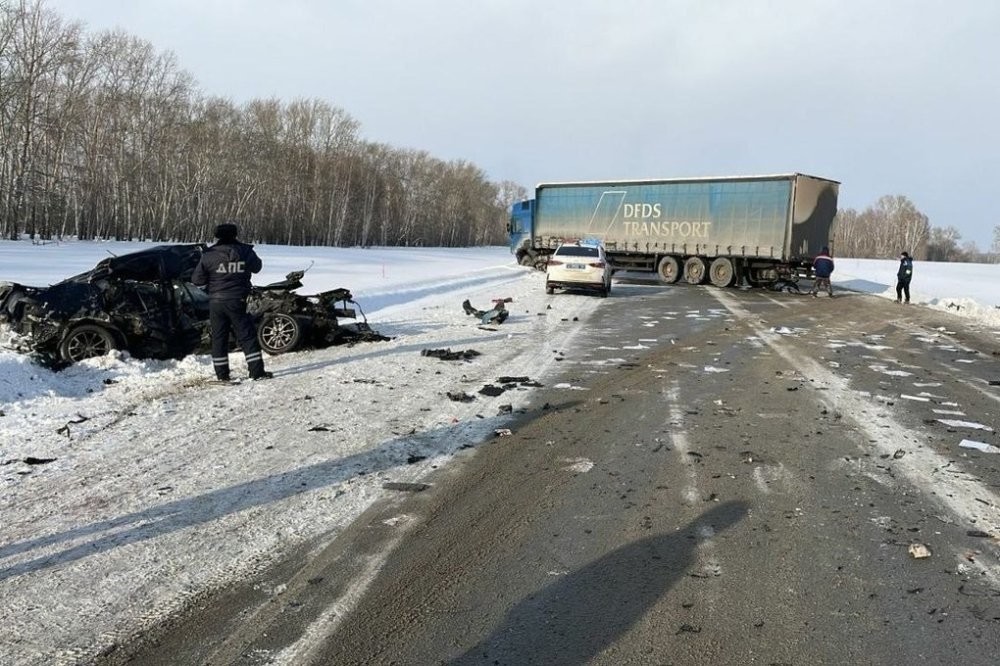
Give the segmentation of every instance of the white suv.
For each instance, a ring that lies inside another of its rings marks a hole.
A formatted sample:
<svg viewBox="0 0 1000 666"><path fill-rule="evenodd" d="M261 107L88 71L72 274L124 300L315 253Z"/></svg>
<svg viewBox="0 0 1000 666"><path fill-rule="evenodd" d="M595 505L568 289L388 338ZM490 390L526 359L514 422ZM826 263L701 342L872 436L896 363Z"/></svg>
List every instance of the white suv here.
<svg viewBox="0 0 1000 666"><path fill-rule="evenodd" d="M576 243L567 243L558 247L548 260L546 271L546 292L553 295L555 288L572 289L584 289L595 290L603 296L607 296L611 290L611 268L602 246Z"/></svg>

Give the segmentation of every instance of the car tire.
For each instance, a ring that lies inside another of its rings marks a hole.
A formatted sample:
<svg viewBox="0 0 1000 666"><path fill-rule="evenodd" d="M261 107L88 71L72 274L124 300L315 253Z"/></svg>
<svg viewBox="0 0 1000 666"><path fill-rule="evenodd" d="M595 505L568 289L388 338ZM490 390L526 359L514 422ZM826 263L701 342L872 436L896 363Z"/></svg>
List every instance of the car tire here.
<svg viewBox="0 0 1000 666"><path fill-rule="evenodd" d="M302 325L295 317L281 313L269 313L264 316L258 328L257 335L258 341L262 349L268 353L274 355L291 352L299 346L302 338Z"/></svg>
<svg viewBox="0 0 1000 666"><path fill-rule="evenodd" d="M545 288L547 294L551 295L554 294L554 287L550 286L547 282Z"/></svg>
<svg viewBox="0 0 1000 666"><path fill-rule="evenodd" d="M112 332L104 327L92 324L85 324L72 328L59 344L59 353L61 360L70 363L75 363L88 358L103 356L114 350L120 349L120 345Z"/></svg>

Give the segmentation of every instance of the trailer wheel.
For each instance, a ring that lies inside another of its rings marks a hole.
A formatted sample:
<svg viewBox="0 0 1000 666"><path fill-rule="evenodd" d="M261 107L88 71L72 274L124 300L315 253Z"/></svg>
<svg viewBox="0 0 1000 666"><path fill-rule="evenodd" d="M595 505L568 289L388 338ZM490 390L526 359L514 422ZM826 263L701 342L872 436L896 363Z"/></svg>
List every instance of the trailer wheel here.
<svg viewBox="0 0 1000 666"><path fill-rule="evenodd" d="M684 276L687 283L694 285L701 284L705 281L707 270L705 261L699 257L690 257L685 261L684 268Z"/></svg>
<svg viewBox="0 0 1000 666"><path fill-rule="evenodd" d="M732 261L728 258L724 257L718 257L712 261L709 272L709 278L712 284L718 287L727 287L732 284L735 273Z"/></svg>
<svg viewBox="0 0 1000 666"><path fill-rule="evenodd" d="M681 273L681 269L680 264L677 258L672 256L664 256L659 262L657 270L661 282L668 284L674 284L679 280Z"/></svg>

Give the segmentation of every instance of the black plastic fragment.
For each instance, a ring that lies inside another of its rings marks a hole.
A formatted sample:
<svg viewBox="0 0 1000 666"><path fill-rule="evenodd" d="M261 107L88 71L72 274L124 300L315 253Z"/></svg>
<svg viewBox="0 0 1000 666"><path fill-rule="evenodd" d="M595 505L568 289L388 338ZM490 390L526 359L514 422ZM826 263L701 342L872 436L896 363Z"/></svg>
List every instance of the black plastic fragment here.
<svg viewBox="0 0 1000 666"><path fill-rule="evenodd" d="M430 485L421 483L391 482L383 483L383 488L389 490L394 490L410 492L421 492L431 487Z"/></svg>
<svg viewBox="0 0 1000 666"><path fill-rule="evenodd" d="M467 349L463 351L453 351L449 348L445 349L424 349L420 351L422 356L439 358L441 360L467 360L481 355L481 353L473 349Z"/></svg>

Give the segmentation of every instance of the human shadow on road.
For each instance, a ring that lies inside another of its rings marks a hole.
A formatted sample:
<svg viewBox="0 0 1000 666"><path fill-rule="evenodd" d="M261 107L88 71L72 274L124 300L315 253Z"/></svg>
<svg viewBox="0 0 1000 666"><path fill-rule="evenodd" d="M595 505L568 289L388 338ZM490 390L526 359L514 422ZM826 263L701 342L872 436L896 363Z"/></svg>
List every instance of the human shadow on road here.
<svg viewBox="0 0 1000 666"><path fill-rule="evenodd" d="M703 514L680 531L645 538L613 551L519 602L490 635L449 664L453 666L480 664L544 664L548 666L567 666L588 663L627 632L688 570L696 561L695 554L700 542L743 519L748 509L746 502L733 501L720 505Z"/></svg>

